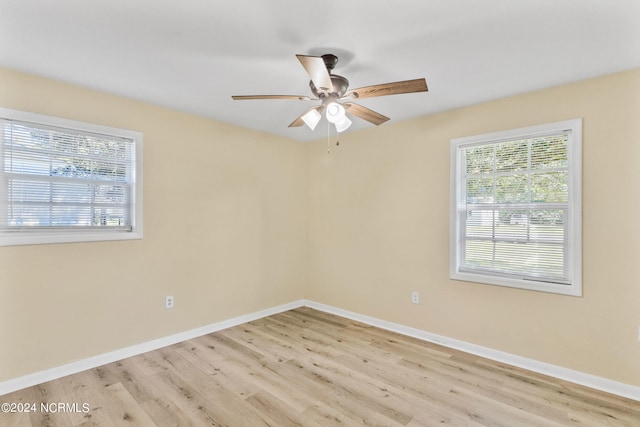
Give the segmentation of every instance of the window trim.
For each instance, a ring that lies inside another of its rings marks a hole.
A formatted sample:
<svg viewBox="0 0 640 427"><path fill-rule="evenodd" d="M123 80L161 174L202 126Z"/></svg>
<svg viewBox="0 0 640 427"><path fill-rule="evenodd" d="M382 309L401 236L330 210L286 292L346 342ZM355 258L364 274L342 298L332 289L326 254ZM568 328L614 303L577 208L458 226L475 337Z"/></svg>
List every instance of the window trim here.
<svg viewBox="0 0 640 427"><path fill-rule="evenodd" d="M575 119L477 135L452 139L450 147L450 215L449 279L538 291L574 296L582 296L582 119ZM571 138L568 149L569 166L568 237L568 258L569 284L559 284L541 281L519 279L490 274L460 271L460 241L462 237L458 212L459 190L459 180L461 164L461 148L471 145L496 143L505 140L523 139L564 130L571 130Z"/></svg>
<svg viewBox="0 0 640 427"><path fill-rule="evenodd" d="M59 229L53 230L0 232L0 246L87 242L127 240L138 240L143 238L143 182L142 177L143 157L143 134L139 132L91 123L0 107L0 117L7 119L63 128L78 131L124 138L133 140L134 146L134 172L132 190L132 227L131 231L113 230ZM6 206L4 202L0 199L0 206Z"/></svg>

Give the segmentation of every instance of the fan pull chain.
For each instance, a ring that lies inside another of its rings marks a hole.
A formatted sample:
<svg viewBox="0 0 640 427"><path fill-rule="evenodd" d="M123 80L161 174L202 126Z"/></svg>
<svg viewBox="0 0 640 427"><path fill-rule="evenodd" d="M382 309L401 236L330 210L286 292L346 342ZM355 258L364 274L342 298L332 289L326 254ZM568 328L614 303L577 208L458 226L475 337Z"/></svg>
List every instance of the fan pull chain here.
<svg viewBox="0 0 640 427"><path fill-rule="evenodd" d="M329 155L330 153L330 124L331 123L327 122L327 151Z"/></svg>
<svg viewBox="0 0 640 427"><path fill-rule="evenodd" d="M330 148L331 145L330 140L330 135L331 125L328 121L327 123L327 151L329 154L331 153ZM336 130L336 146L340 146L340 142L338 136L339 134Z"/></svg>

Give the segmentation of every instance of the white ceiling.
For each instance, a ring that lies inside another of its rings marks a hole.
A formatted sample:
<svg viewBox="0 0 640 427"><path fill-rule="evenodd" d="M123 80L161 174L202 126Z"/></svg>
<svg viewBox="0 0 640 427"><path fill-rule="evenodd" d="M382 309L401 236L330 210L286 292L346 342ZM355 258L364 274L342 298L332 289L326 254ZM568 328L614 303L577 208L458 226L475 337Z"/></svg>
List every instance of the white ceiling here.
<svg viewBox="0 0 640 427"><path fill-rule="evenodd" d="M430 92L365 99L358 102L397 121L640 66L640 0L324 0L320 1L266 0L0 0L0 66L100 90L303 141L312 140L327 134L321 124L314 133L305 127L288 129L287 125L311 105L311 101L283 100L233 101L231 95L266 94L310 95L308 76L294 55L334 53L340 58L334 73L348 77L351 88L422 77L426 77ZM355 117L350 131L374 126Z"/></svg>

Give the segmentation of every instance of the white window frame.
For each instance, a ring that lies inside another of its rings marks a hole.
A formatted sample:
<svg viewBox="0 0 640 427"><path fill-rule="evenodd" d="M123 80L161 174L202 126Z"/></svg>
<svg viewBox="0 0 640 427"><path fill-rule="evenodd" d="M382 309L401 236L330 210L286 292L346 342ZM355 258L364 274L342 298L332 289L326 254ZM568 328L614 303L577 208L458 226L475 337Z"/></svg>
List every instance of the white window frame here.
<svg viewBox="0 0 640 427"><path fill-rule="evenodd" d="M450 150L450 278L457 280L575 296L582 296L582 160L582 118L533 126L461 138L452 139ZM462 149L474 145L490 144L503 141L524 139L569 129L571 133L568 146L569 178L568 225L567 251L568 283L556 283L518 278L513 275L503 275L479 272L462 271L460 267L460 252L463 247L464 231L461 225L459 210L464 208L461 195L463 191L461 177L465 169L462 157Z"/></svg>
<svg viewBox="0 0 640 427"><path fill-rule="evenodd" d="M131 214L131 230L98 230L94 229L84 230L80 227L76 229L28 230L0 232L0 246L86 242L143 239L142 207L143 197L142 172L143 134L139 132L73 120L65 119L46 115L0 107L0 118L67 129L77 131L111 136L129 139L133 141L134 168L132 176ZM0 209L6 209L6 200L0 198ZM0 194L5 193L4 189L0 189ZM0 177L0 185L5 185Z"/></svg>

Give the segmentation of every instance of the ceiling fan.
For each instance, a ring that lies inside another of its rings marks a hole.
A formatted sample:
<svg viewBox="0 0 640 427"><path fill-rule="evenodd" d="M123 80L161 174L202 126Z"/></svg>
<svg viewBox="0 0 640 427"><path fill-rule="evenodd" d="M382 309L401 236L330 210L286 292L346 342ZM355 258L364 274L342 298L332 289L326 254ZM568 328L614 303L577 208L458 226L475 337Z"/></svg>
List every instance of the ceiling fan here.
<svg viewBox="0 0 640 427"><path fill-rule="evenodd" d="M247 95L231 96L235 100L280 99L288 99L308 101L315 100L320 100L321 104L310 108L292 122L288 127L299 127L306 124L313 131L324 113L328 121L335 125L337 132L345 131L352 123L346 114L347 112L377 126L389 120L389 118L363 106L350 102L350 100L417 92L424 92L428 90L425 78L374 85L348 90L349 82L345 77L331 73L339 59L334 54L327 54L320 56L299 55L295 55L311 78L309 85L314 97L299 95Z"/></svg>

